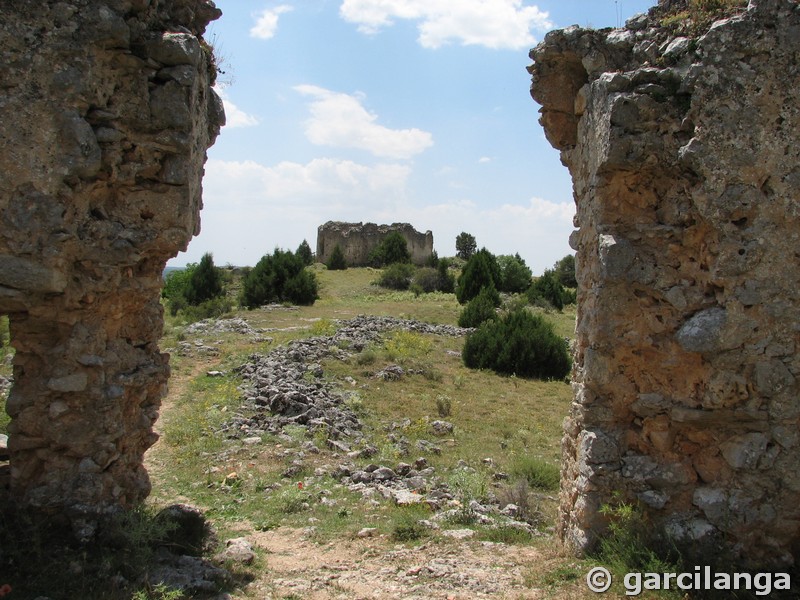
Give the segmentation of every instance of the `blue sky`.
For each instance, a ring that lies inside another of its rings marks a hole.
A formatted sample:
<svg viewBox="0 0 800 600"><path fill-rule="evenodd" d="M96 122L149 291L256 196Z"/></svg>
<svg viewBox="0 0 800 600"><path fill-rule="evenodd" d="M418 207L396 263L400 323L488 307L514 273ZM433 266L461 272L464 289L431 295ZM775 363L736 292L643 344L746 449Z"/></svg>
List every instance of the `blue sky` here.
<svg viewBox="0 0 800 600"><path fill-rule="evenodd" d="M315 248L317 226L329 220L411 223L418 231L433 230L435 247L441 257L455 254L455 236L466 230L494 254L520 254L537 275L568 253L574 207L570 177L538 125L538 107L529 96L528 51L551 29L569 26L613 27L655 4L653 0L215 0L223 15L205 34L221 57L224 71L216 88L224 99L228 123L207 156L201 234L169 265L182 266L212 251L216 264L252 265L276 247L295 250L304 238Z"/></svg>

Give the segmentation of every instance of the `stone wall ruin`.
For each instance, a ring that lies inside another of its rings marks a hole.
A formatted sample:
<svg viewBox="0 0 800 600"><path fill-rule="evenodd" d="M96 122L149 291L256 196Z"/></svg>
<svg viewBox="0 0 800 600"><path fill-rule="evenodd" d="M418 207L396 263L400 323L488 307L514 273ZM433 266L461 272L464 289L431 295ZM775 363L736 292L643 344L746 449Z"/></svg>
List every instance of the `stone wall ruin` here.
<svg viewBox="0 0 800 600"><path fill-rule="evenodd" d="M532 95L542 106L540 123L573 177L577 214L571 244L576 251L579 288L574 380L575 397L563 437L560 535L579 551L589 549L608 523L600 508L623 500L639 505L650 523L664 528L675 540L722 550L747 567L794 565L800 539L800 399L798 395L800 323L800 36L800 5L792 0L751 0L748 7L722 18L698 35L681 35L660 25L660 14L668 2L630 20L623 29L594 31L575 27L550 33L531 53Z"/></svg>
<svg viewBox="0 0 800 600"><path fill-rule="evenodd" d="M369 256L373 249L377 247L389 233L396 231L402 234L406 241L412 262L423 265L431 256L433 252L433 235L430 230L423 233L416 231L413 226L407 223L395 223L391 225L379 225L372 223L349 223L334 221L329 221L318 228L316 258L318 262L327 263L336 245L339 245L349 266L366 266L370 264Z"/></svg>
<svg viewBox="0 0 800 600"><path fill-rule="evenodd" d="M156 347L164 324L159 299L164 265L198 232L202 174L206 151L224 123L223 104L210 87L216 75L211 50L202 37L206 25L221 14L210 0L66 0L58 2L5 1L0 30L0 313L9 314L14 348L14 384L6 404L10 422L10 493L19 505L78 516L114 506L131 506L149 494L150 484L142 464L144 452L156 440L152 429L169 374L168 357Z"/></svg>

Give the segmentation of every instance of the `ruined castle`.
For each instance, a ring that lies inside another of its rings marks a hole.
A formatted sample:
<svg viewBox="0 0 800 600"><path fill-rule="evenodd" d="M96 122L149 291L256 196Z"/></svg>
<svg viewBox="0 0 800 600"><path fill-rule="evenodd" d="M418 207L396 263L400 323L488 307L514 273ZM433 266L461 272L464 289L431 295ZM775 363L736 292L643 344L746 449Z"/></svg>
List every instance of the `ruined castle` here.
<svg viewBox="0 0 800 600"><path fill-rule="evenodd" d="M316 258L318 262L327 263L334 249L337 245L341 248L348 266L364 266L369 265L369 255L391 232L399 232L406 241L412 262L416 264L424 264L431 256L433 252L433 235L430 230L423 233L416 231L409 223L396 223L389 225L379 225L372 223L349 223L334 221L329 221L318 228Z"/></svg>

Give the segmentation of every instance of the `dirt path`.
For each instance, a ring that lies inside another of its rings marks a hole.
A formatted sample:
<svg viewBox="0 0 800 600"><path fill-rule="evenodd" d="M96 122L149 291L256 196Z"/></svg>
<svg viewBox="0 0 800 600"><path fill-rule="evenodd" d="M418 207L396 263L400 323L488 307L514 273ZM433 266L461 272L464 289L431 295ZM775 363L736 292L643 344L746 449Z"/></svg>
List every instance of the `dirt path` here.
<svg viewBox="0 0 800 600"><path fill-rule="evenodd" d="M419 545L395 544L384 538L346 539L322 545L311 540L303 530L281 528L268 532L249 532L247 538L264 553L265 568L258 579L247 588L247 597L268 598L300 598L312 600L345 599L352 600L417 599L466 600L476 598L516 599L543 598L543 592L526 586L526 577L542 559L540 552L529 546L515 546L469 540L435 540Z"/></svg>

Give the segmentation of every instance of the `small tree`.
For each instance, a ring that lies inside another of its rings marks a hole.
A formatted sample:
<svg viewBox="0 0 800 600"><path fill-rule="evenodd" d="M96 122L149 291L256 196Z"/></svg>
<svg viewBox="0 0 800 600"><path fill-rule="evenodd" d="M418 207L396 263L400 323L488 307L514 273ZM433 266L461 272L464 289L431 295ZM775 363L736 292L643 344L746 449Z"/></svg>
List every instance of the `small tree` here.
<svg viewBox="0 0 800 600"><path fill-rule="evenodd" d="M410 288L415 273L415 269L411 264L398 262L390 265L383 271L377 282L379 286L391 289L400 290L406 290Z"/></svg>
<svg viewBox="0 0 800 600"><path fill-rule="evenodd" d="M295 253L276 249L272 255L265 255L247 275L243 281L243 286L240 302L242 306L253 308L274 302L290 302L294 304L307 305L313 304L317 297L318 286L315 275L306 269L300 258Z"/></svg>
<svg viewBox="0 0 800 600"><path fill-rule="evenodd" d="M559 311L562 310L568 295L556 277L552 270L545 270L544 274L536 279L530 287L527 292L528 301L534 305L549 305Z"/></svg>
<svg viewBox="0 0 800 600"><path fill-rule="evenodd" d="M212 253L206 253L202 257L198 265L190 274L183 293L187 302L192 305L198 305L204 302L218 297L223 294L222 276L218 268L214 265Z"/></svg>
<svg viewBox="0 0 800 600"><path fill-rule="evenodd" d="M575 256L570 254L555 263L554 268L554 272L557 279L562 286L569 288L577 288L576 269Z"/></svg>
<svg viewBox="0 0 800 600"><path fill-rule="evenodd" d="M344 270L348 267L345 259L344 254L340 245L337 243L333 250L326 266L330 270Z"/></svg>
<svg viewBox="0 0 800 600"><path fill-rule="evenodd" d="M413 277L412 286L412 290L417 291L420 293L430 293L439 290L440 284L440 276L437 269L429 267L424 267L417 270Z"/></svg>
<svg viewBox="0 0 800 600"><path fill-rule="evenodd" d="M507 255L498 256L497 261L501 271L501 282L499 290L508 293L521 293L527 290L530 286L532 282L532 273L521 256L517 254L513 256Z"/></svg>
<svg viewBox="0 0 800 600"><path fill-rule="evenodd" d="M459 316L457 324L461 327L478 327L485 321L497 319L496 307L500 305L500 298L498 293L494 286L490 285L481 289L480 293L468 303Z"/></svg>
<svg viewBox="0 0 800 600"><path fill-rule="evenodd" d="M490 285L497 289L501 287L501 275L499 266L495 257L487 250L483 248L472 256L466 263L458 280L458 285L456 291L456 296L459 303L464 304L476 297L482 288Z"/></svg>
<svg viewBox="0 0 800 600"><path fill-rule="evenodd" d="M439 282L438 287L439 291L446 293L454 293L455 289L455 277L449 268L451 263L450 259L443 258L438 260L437 269L439 276Z"/></svg>
<svg viewBox="0 0 800 600"><path fill-rule="evenodd" d="M455 244L456 246L456 256L465 260L469 260L477 250L476 240L474 236L466 232L462 232L457 236Z"/></svg>
<svg viewBox="0 0 800 600"><path fill-rule="evenodd" d="M571 370L571 361L566 341L555 333L551 324L540 315L533 314L523 308L507 313L503 318L484 322L479 329L467 337L462 354L465 365L469 368L487 369L506 374L548 380L560 380L565 378Z"/></svg>
<svg viewBox="0 0 800 600"><path fill-rule="evenodd" d="M302 260L304 265L309 266L314 263L314 257L311 249L307 241L305 238L296 251L296 255Z"/></svg>
<svg viewBox="0 0 800 600"><path fill-rule="evenodd" d="M162 292L162 297L172 302L179 299L185 304L186 302L184 293L192 274L199 264L195 263L190 263L183 269L178 269L171 271L167 274Z"/></svg>
<svg viewBox="0 0 800 600"><path fill-rule="evenodd" d="M411 259L406 240L400 232L396 231L392 231L384 238L378 246L373 249L369 256L369 262L375 267L380 267L397 263L409 263Z"/></svg>

